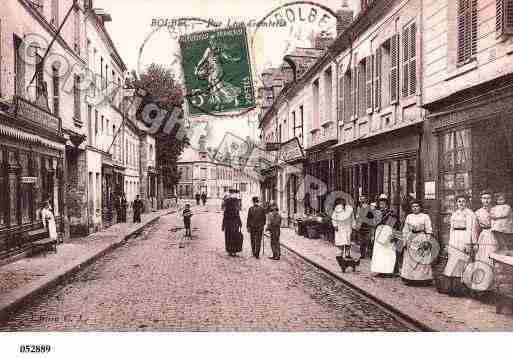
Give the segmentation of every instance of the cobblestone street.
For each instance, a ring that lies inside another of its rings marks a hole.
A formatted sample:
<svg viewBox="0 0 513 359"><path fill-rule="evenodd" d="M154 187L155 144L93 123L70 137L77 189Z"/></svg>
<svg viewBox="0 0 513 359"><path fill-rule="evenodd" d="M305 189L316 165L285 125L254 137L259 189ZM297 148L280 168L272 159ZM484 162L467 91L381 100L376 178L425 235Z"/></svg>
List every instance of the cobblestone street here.
<svg viewBox="0 0 513 359"><path fill-rule="evenodd" d="M236 258L229 257L224 250L224 237L220 229L222 214L211 208L207 214L203 209L193 208L193 238L180 248L182 233L180 218L173 214L165 216L142 233L80 272L33 303L27 304L0 326L2 330L44 331L65 330L160 330L183 331L334 331L374 330L403 331L410 329L404 323L357 293L290 252L286 251L279 262L269 260L270 248L266 240L265 256L258 261L250 256L249 235L245 233L243 254Z"/></svg>

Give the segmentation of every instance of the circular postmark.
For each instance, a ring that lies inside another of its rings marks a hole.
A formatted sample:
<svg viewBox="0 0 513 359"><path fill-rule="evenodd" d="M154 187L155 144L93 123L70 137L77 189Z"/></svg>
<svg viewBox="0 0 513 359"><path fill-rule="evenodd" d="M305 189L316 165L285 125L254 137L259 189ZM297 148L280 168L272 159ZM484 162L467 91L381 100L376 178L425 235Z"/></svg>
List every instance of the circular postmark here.
<svg viewBox="0 0 513 359"><path fill-rule="evenodd" d="M251 50L255 65L255 76L261 84L265 84L261 75L271 68L278 68L282 66L284 57L298 51L298 55L310 57L315 56L314 45L315 37L322 34L330 39L336 37L337 16L333 10L324 5L309 1L295 1L284 4L270 11L256 24L251 41Z"/></svg>

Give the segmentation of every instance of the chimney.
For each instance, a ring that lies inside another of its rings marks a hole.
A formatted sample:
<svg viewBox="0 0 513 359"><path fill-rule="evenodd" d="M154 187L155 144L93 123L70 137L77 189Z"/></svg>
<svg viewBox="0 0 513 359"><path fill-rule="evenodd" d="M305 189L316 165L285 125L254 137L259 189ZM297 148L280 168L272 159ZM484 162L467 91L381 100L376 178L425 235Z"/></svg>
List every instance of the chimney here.
<svg viewBox="0 0 513 359"><path fill-rule="evenodd" d="M348 5L347 0L342 1L342 7L336 12L337 18L337 26L336 24L337 35L339 35L349 28L350 24L352 23L353 17L353 12Z"/></svg>

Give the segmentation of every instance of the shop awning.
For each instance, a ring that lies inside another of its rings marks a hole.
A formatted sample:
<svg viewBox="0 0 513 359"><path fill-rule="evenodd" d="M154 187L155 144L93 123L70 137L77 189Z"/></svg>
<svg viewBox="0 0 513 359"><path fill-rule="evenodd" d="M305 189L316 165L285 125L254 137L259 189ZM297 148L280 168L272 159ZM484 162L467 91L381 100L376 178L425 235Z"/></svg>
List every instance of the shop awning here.
<svg viewBox="0 0 513 359"><path fill-rule="evenodd" d="M36 135L25 132L17 128L10 127L0 123L0 134L5 136L10 137L16 140L34 143L36 143L46 147L58 150L63 151L65 148L64 144L45 139Z"/></svg>

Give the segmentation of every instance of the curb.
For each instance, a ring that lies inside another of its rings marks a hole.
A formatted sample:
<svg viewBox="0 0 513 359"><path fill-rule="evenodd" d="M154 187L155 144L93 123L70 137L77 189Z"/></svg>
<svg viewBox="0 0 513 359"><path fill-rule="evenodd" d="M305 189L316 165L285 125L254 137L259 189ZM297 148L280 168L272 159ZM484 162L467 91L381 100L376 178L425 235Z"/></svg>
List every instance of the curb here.
<svg viewBox="0 0 513 359"><path fill-rule="evenodd" d="M127 241L131 237L140 233L148 226L158 221L161 217L176 212L174 211L167 211L143 224L139 228L135 228L122 235L120 238L95 252L84 256L63 266L61 269L56 272L48 274L39 280L35 281L27 286L19 288L13 291L12 298L4 301L0 300L0 322L5 320L18 309L32 298L47 291L67 278L111 251L117 248Z"/></svg>
<svg viewBox="0 0 513 359"><path fill-rule="evenodd" d="M436 332L439 331L414 318L393 306L352 283L350 282L339 274L335 272L323 265L300 253L296 250L291 248L286 244L280 243L281 246L298 256L310 264L314 266L324 272L336 278L355 291L377 303L381 306L385 308L393 314L399 317L403 320L409 321L415 326L419 328L420 330L430 332Z"/></svg>

